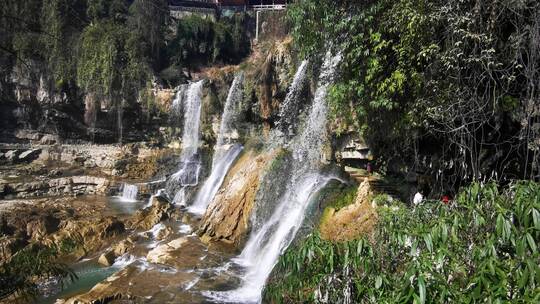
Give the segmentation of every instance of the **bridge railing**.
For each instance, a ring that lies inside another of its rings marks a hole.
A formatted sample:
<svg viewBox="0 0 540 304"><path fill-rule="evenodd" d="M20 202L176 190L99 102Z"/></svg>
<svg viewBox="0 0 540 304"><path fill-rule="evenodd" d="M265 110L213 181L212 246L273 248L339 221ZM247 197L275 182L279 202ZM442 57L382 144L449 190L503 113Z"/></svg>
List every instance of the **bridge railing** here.
<svg viewBox="0 0 540 304"><path fill-rule="evenodd" d="M286 4L275 4L271 5L254 5L249 7L256 11L269 10L285 10L287 6Z"/></svg>

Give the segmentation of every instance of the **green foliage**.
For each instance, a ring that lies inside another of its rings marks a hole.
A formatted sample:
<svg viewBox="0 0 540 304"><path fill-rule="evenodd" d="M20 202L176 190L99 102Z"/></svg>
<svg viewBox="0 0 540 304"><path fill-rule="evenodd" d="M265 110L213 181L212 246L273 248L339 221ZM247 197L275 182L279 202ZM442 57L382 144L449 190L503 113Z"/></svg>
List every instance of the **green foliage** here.
<svg viewBox="0 0 540 304"><path fill-rule="evenodd" d="M218 62L225 63L237 63L249 53L250 47L246 25L248 21L246 14L236 14L231 17L224 17L217 21L210 20L196 15L189 16L178 21L176 37L168 46L168 52L173 64L190 67L192 68L201 65Z"/></svg>
<svg viewBox="0 0 540 304"><path fill-rule="evenodd" d="M35 298L38 294L38 281L55 278L62 282L66 278L73 281L77 278L74 272L66 265L58 260L58 255L61 250L66 250L65 245L61 246L65 249L53 247L46 247L39 245L30 245L19 251L8 260L0 264L0 300L9 300L13 301L18 298L28 299Z"/></svg>
<svg viewBox="0 0 540 304"><path fill-rule="evenodd" d="M341 184L334 187L328 187L323 190L321 194L324 197L324 201L327 202L327 207L330 207L336 210L336 211L355 202L357 194L357 186L351 185L344 187Z"/></svg>
<svg viewBox="0 0 540 304"><path fill-rule="evenodd" d="M379 223L371 241L363 239L337 244L322 240L316 232L294 248L289 248L279 261L274 274L264 292L264 300L274 303L296 303L316 302L325 299L330 303L340 302L348 295L353 303L500 303L504 302L521 303L537 303L540 299L540 273L538 244L540 240L540 185L533 182L517 182L501 192L495 183L474 184L460 192L453 204L449 206L436 202L427 202L412 210L398 203L388 207L378 207Z"/></svg>
<svg viewBox="0 0 540 304"><path fill-rule="evenodd" d="M330 91L328 102L336 133L339 134L353 127L365 137L376 156L385 159L397 157L412 160L418 152L418 142L424 138L436 138L439 146L429 148L465 163L458 175L479 178L505 166L509 158L514 158L520 167L514 170L529 178L535 174L528 167L536 167L537 175L540 163L521 157L520 153L533 155L538 159L538 150L532 147L540 138L540 134L532 127L540 118L537 114L525 114L531 107L531 102L539 99L537 78L540 74L540 2L531 0L521 1L477 1L379 0L359 1L301 0L292 5L288 12L292 25L292 33L297 47L303 55L310 56L330 47L343 54L340 78ZM490 163L477 165L489 159Z"/></svg>

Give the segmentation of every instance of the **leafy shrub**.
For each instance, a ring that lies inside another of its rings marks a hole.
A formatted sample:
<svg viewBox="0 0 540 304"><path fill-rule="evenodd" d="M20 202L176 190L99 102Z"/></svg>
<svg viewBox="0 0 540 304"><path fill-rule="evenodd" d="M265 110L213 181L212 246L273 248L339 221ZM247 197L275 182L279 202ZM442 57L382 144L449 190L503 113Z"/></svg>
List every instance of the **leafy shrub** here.
<svg viewBox="0 0 540 304"><path fill-rule="evenodd" d="M264 296L266 301L276 303L320 302L333 303L351 301L355 303L500 303L504 302L521 303L537 303L540 299L540 273L538 245L540 241L540 185L533 182L517 182L501 192L495 183L474 184L460 192L455 201L450 206L435 202L428 202L412 210L401 204L378 208L379 220L372 243L365 239L336 244L325 241L315 232L299 245L288 249L278 262L273 277L265 289Z"/></svg>
<svg viewBox="0 0 540 304"><path fill-rule="evenodd" d="M77 279L75 273L65 264L58 260L59 251L71 249L76 244L72 239L69 244L62 243L62 248L41 246L36 244L30 245L19 251L8 260L0 264L0 300L13 300L17 298L22 298L26 299L35 298L38 294L38 281L55 278L74 280Z"/></svg>
<svg viewBox="0 0 540 304"><path fill-rule="evenodd" d="M237 63L249 53L250 49L250 43L246 23L248 22L247 15L243 14L236 14L231 17L223 17L218 21L214 21L194 15L181 19L178 23L176 37L169 44L168 49L169 57L173 64L192 68L201 65L218 62L223 63Z"/></svg>

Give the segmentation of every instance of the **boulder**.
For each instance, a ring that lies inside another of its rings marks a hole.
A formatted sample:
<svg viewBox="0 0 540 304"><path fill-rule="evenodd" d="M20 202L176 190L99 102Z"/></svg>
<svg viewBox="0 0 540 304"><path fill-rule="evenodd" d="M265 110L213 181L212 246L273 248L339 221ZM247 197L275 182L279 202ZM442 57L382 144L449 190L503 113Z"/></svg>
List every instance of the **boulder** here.
<svg viewBox="0 0 540 304"><path fill-rule="evenodd" d="M16 150L11 150L7 152L6 152L4 156L8 161L12 162L16 161L21 152L22 151Z"/></svg>
<svg viewBox="0 0 540 304"><path fill-rule="evenodd" d="M107 251L100 256L98 260L98 263L105 266L111 266L113 265L115 260L117 257L113 251Z"/></svg>
<svg viewBox="0 0 540 304"><path fill-rule="evenodd" d="M156 196L152 198L152 204L151 206L139 211L132 217L131 222L131 228L136 229L149 230L157 224L164 220L171 218L176 212L174 205L169 202L164 198L160 196Z"/></svg>
<svg viewBox="0 0 540 304"><path fill-rule="evenodd" d="M21 153L18 158L20 162L30 162L38 158L41 152L41 149L33 149Z"/></svg>
<svg viewBox="0 0 540 304"><path fill-rule="evenodd" d="M130 240L126 239L117 244L113 246L113 251L115 256L118 257L123 255L128 252L128 251L134 247L134 245Z"/></svg>
<svg viewBox="0 0 540 304"><path fill-rule="evenodd" d="M183 244L187 243L187 238L181 238L170 241L169 243L160 245L148 252L147 256L147 260L152 263L161 264L167 264L173 259L175 259L175 251L181 248Z"/></svg>
<svg viewBox="0 0 540 304"><path fill-rule="evenodd" d="M41 144L44 145L53 145L61 143L59 136L49 134L44 136L43 136L40 141Z"/></svg>

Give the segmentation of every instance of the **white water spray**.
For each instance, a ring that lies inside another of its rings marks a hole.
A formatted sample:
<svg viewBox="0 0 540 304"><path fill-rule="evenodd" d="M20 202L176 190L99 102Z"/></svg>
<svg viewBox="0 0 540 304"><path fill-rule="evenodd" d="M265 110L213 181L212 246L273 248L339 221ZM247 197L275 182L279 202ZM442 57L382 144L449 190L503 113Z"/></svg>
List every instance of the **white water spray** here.
<svg viewBox="0 0 540 304"><path fill-rule="evenodd" d="M219 132L212 164L212 170L210 175L196 196L193 204L189 209L190 213L200 214L204 213L208 205L214 197L222 183L227 173L234 162L243 149L241 145L237 144L231 146L234 139L231 135L235 132L235 125L239 110L239 105L242 99L243 87L243 73L239 73L235 77L228 94L221 121Z"/></svg>
<svg viewBox="0 0 540 304"><path fill-rule="evenodd" d="M190 84L188 89L184 92L184 90L180 90L177 95L174 103L178 104L180 99L184 100L183 105L184 111L184 127L182 139L182 147L181 162L180 169L172 176L175 180L180 181L182 185L188 185L190 186L198 184L198 175L200 167L200 164L197 158L197 153L199 145L200 133L199 135L201 105L203 80Z"/></svg>
<svg viewBox="0 0 540 304"><path fill-rule="evenodd" d="M238 289L227 292L210 292L206 294L212 298L224 302L260 303L262 290L267 279L281 254L287 249L301 226L310 203L318 191L322 189L331 178L323 176L318 172L324 155L323 153L324 141L327 137L326 126L326 98L328 87L332 81L340 56L327 56L321 70L318 89L305 127L302 134L296 137L291 148L295 160L292 177L288 184L286 193L282 196L272 216L257 230L252 232L246 246L237 260L238 263L246 267L247 272L243 277L243 285Z"/></svg>
<svg viewBox="0 0 540 304"><path fill-rule="evenodd" d="M299 104L300 96L303 87L306 80L307 69L308 65L308 61L304 60L299 67L296 72L293 81L291 85L284 101L281 105L279 115L280 119L278 123L278 126L281 131L287 135L293 135L294 122L297 121L298 114L299 110Z"/></svg>
<svg viewBox="0 0 540 304"><path fill-rule="evenodd" d="M122 194L121 199L124 201L129 202L133 202L137 200L138 189L137 185L127 184L123 184L122 188Z"/></svg>

